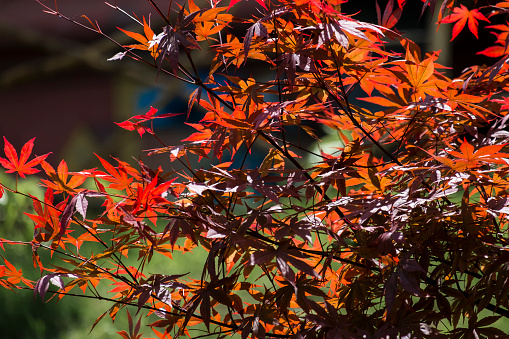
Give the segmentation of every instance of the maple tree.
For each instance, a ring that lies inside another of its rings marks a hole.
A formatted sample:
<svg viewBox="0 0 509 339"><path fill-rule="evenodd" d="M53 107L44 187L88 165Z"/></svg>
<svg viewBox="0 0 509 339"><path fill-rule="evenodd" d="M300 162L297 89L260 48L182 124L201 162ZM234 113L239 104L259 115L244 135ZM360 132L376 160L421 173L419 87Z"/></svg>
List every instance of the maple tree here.
<svg viewBox="0 0 509 339"><path fill-rule="evenodd" d="M377 2L378 23L360 22L353 13L342 13L346 0L257 1L248 5L254 10L244 17L234 16L238 0L199 3L192 0L180 5L169 2L166 10L147 0L165 26L156 29L147 18L130 17L140 25L139 32L122 31L134 40L109 60L117 62L128 56L153 68L158 76L169 76L197 87L189 99L187 116L197 104L203 115L198 123L186 123L197 131L177 144L167 144L152 125L153 119L171 119L176 113L157 114L157 108L118 123L120 127L157 140L162 146L146 153L168 164L181 164L178 170L151 169L140 160L134 165L119 159L97 158L102 167L70 173L64 160L56 170L45 161L47 154L27 162L33 146L33 138L23 148L18 159L15 148L5 139L5 159L0 157L0 165L22 177L36 173L40 164L46 175L40 184L47 190L42 199L3 185L6 194L22 194L33 201L34 212L25 212L34 224L34 239L1 239L1 246L32 246L33 262L41 277L33 282L6 256L0 268L0 286L9 289L30 289L40 297L84 296L109 301L111 306L97 321L108 315L113 319L126 307L129 329L117 333L124 338L142 338L142 315L156 338L240 335L255 338L505 337L495 323L509 316L508 183L509 53L507 49L508 24L479 24L506 15L509 2L469 8L455 0L423 0L423 11L438 12L439 25L454 23L452 40L466 27L477 37L479 28L493 30L497 41L481 53L497 58L491 66L472 65L457 78L446 77L437 61L439 52L423 54L418 46L396 30L407 1L389 1L383 9ZM199 277L183 272L154 271L150 263L157 257L178 261L178 253L205 251ZM295 138L296 130L317 139L317 127L324 126L338 135L334 150L315 150ZM47 12L108 37L94 21L79 22L42 3ZM195 64L195 55L207 49L212 56L209 72L204 78ZM262 163L252 164L255 145L266 145ZM100 213L88 211L89 200L102 204ZM401 47L401 53L385 46L389 39ZM41 250L53 254L48 263L40 259ZM245 27L241 35L234 26ZM258 70L247 75L253 64Z"/></svg>

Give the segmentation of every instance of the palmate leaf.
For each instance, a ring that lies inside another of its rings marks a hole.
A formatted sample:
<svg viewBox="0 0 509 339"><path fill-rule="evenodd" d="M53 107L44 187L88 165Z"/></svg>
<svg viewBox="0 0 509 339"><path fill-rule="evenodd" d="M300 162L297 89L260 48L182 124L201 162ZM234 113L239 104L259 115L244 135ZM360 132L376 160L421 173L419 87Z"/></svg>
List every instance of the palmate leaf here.
<svg viewBox="0 0 509 339"><path fill-rule="evenodd" d="M142 125L142 123L156 119L166 118L180 115L182 113L170 113L162 114L155 116L158 110L152 107L146 114L134 116L125 121L120 123L115 123L119 126L127 130L132 131L136 130L141 138L146 131L150 134L154 134L153 130L150 128Z"/></svg>
<svg viewBox="0 0 509 339"><path fill-rule="evenodd" d="M442 156L438 156L428 153L436 160L454 170L461 171L477 168L481 163L492 164L507 164L507 161L509 154L498 152L506 145L490 145L478 148L477 149L465 139L464 139L458 151L449 149L445 151L455 158L453 159Z"/></svg>
<svg viewBox="0 0 509 339"><path fill-rule="evenodd" d="M460 5L460 7L455 7L453 13L442 19L441 23L451 23L456 22L453 28L453 32L452 36L451 41L455 39L465 26L468 22L468 27L471 32L478 38L478 20L482 20L487 22L491 22L477 9L469 10L463 5Z"/></svg>
<svg viewBox="0 0 509 339"><path fill-rule="evenodd" d="M31 196L34 210L37 214L23 213L27 216L34 222L34 241L48 241L56 237L59 233L59 218L62 212L61 211L67 202L65 200L57 204L54 203L54 191L48 187L44 195L44 201L41 201L36 197Z"/></svg>
<svg viewBox="0 0 509 339"><path fill-rule="evenodd" d="M407 71L407 77L411 86L417 90L424 89L430 85L426 84L434 72L434 65L433 61L434 58L430 57L418 64L411 61L406 63L405 67Z"/></svg>
<svg viewBox="0 0 509 339"><path fill-rule="evenodd" d="M281 248L275 249L266 246L263 251L259 251L251 254L249 265L260 265L272 261L275 257L276 261L276 264L282 275L290 284L294 285L296 280L295 272L290 267L290 265L294 267L299 271L316 278L321 278L313 268L303 261L296 258L302 257L301 253L296 250L289 248L289 242L283 240Z"/></svg>
<svg viewBox="0 0 509 339"><path fill-rule="evenodd" d="M76 191L75 189L81 185L87 178L87 176L78 174L74 175L68 180L69 174L67 163L62 159L56 171L50 164L45 161L40 162L42 167L48 176L50 180L42 179L41 180L47 188L51 188L55 193L59 193L64 192L72 193Z"/></svg>
<svg viewBox="0 0 509 339"><path fill-rule="evenodd" d="M17 153L14 147L7 140L4 135L4 151L7 159L0 157L0 163L3 167L7 169L6 173L11 173L15 172L25 179L25 175L34 174L39 172L40 170L33 168L45 160L50 153L36 157L27 163L33 148L35 138L33 138L26 143L23 147L20 153L20 157L18 159Z"/></svg>
<svg viewBox="0 0 509 339"><path fill-rule="evenodd" d="M8 289L12 289L16 287L16 285L22 282L24 285L30 288L34 288L32 281L27 279L23 277L22 269L18 269L11 263L6 259L2 257L5 264L0 266L0 278L2 278L0 281L0 286Z"/></svg>
<svg viewBox="0 0 509 339"><path fill-rule="evenodd" d="M166 58L169 62L171 71L176 75L178 70L179 46L181 46L186 49L201 49L196 40L190 32L185 29L191 24L193 19L200 14L206 11L204 8L195 12L191 13L184 17L184 7L182 7L178 16L177 22L174 27L168 24L163 28L163 32L157 38L159 41L159 45L158 49L159 53L158 73L161 70L163 62Z"/></svg>
<svg viewBox="0 0 509 339"><path fill-rule="evenodd" d="M507 162L503 159L509 159L509 154L505 153L498 153L506 145L492 145L481 147L476 150L474 146L469 143L464 139L460 147L460 151L446 151L451 155L459 159L461 159L471 163L476 163L480 161L484 162L495 163L500 163L504 164Z"/></svg>
<svg viewBox="0 0 509 339"><path fill-rule="evenodd" d="M106 171L106 172L96 170L88 171L82 174L92 177L95 179L101 179L109 182L108 188L119 190L125 190L129 188L133 181L140 178L140 172L129 165L128 163L115 159L118 163L117 168L96 154L96 156L99 160Z"/></svg>
<svg viewBox="0 0 509 339"><path fill-rule="evenodd" d="M150 51L153 58L157 58L158 54L158 48L156 38L156 36L146 21L144 16L143 23L144 35L134 32L128 31L118 27L117 28L124 33L133 39L139 42L141 44L127 45L123 47L127 48ZM127 51L121 52L106 60L111 61L116 60L120 60L129 52Z"/></svg>

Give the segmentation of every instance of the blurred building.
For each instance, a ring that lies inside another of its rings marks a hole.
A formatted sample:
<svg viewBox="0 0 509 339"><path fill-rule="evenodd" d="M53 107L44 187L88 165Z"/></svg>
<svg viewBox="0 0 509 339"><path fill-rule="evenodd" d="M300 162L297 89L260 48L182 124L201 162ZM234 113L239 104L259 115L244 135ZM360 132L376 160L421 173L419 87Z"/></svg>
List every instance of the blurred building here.
<svg viewBox="0 0 509 339"><path fill-rule="evenodd" d="M54 164L64 157L74 171L98 164L92 152L105 156L113 155L127 160L151 145L141 145L150 138L139 139L112 123L121 122L133 115L145 113L151 105L160 109L173 108L185 112L186 101L175 99L194 90L161 75L156 82L156 72L150 67L126 58L121 61L106 61L122 49L99 34L81 27L55 15L44 13L45 8L34 0L0 1L0 112L1 116L0 136L5 136L18 149L32 137L37 137L34 152L38 154L54 152L48 160ZM115 27L119 27L139 32L140 26L126 15L107 5L101 0L77 0L73 1L57 1L58 9L62 14L87 26L92 26L83 15L100 25L101 30L122 44L131 43L130 39ZM149 18L153 9L147 1L114 1L110 2L117 5L128 13ZM40 2L54 9L55 2L47 0ZM154 32L160 31L162 24L153 23ZM180 103L175 107L168 107L169 102Z"/></svg>

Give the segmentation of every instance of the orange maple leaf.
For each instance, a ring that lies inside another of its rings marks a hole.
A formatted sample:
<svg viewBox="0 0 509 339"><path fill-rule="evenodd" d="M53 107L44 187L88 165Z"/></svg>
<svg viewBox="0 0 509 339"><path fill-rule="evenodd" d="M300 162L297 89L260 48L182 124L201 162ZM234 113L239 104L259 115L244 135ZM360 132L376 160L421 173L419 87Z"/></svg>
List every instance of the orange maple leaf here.
<svg viewBox="0 0 509 339"><path fill-rule="evenodd" d="M41 179L45 186L54 190L55 193L66 192L72 193L76 192L75 188L79 186L85 181L87 177L82 175L73 175L68 182L69 173L67 164L63 159L59 165L57 171L48 163L44 161L40 164L50 179L50 180Z"/></svg>
<svg viewBox="0 0 509 339"><path fill-rule="evenodd" d="M152 57L157 58L158 54L158 43L155 42L154 39L156 36L144 18L143 17L144 36L138 33L125 30L117 28L127 35L140 43L141 44L137 44L127 45L123 47L143 50L147 50L151 52Z"/></svg>
<svg viewBox="0 0 509 339"><path fill-rule="evenodd" d="M464 171L470 169L474 169L484 163L505 164L507 163L504 159L508 158L509 154L498 152L507 145L490 145L482 147L476 150L474 146L469 143L465 138L461 144L459 151L449 150L445 151L456 159L452 159L441 156L436 156L428 152L436 160L457 171Z"/></svg>
<svg viewBox="0 0 509 339"><path fill-rule="evenodd" d="M41 163L50 153L36 157L27 163L27 161L32 151L33 147L33 142L36 138L33 138L26 143L21 150L20 156L18 159L17 153L14 147L7 140L4 135L4 151L6 155L7 159L0 157L0 164L7 169L6 173L11 173L16 172L23 178L25 178L25 174L33 174L39 172L40 170L33 168L35 166Z"/></svg>
<svg viewBox="0 0 509 339"><path fill-rule="evenodd" d="M490 22L479 10L475 9L469 11L464 5L460 5L460 7L455 7L453 13L444 18L440 23L451 23L456 22L453 28L453 32L452 36L451 41L454 40L464 27L467 22L469 30L478 38L478 20Z"/></svg>
<svg viewBox="0 0 509 339"><path fill-rule="evenodd" d="M482 162L505 164L505 160L508 156L508 154L499 152L502 148L506 146L505 144L501 145L491 145L485 146L475 150L474 146L468 143L466 139L464 139L460 147L460 152L452 150L447 150L447 154L448 153L453 156L468 162L476 164L481 161Z"/></svg>
<svg viewBox="0 0 509 339"><path fill-rule="evenodd" d="M108 173L105 173L101 171L94 171L94 176L111 183L108 188L119 190L124 190L129 188L134 179L130 176L135 176L139 173L127 164L116 159L119 163L119 167L115 167L102 158L96 154L101 163Z"/></svg>

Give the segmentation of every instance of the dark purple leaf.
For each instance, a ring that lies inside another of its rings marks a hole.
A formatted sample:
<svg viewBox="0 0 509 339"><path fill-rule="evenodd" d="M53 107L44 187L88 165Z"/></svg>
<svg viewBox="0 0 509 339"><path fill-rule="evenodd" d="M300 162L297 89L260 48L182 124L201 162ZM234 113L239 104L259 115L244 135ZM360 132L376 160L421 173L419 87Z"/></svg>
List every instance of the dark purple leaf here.
<svg viewBox="0 0 509 339"><path fill-rule="evenodd" d="M143 289L138 298L138 304L137 302L138 308L136 315L137 314L138 314L141 309L146 303L150 297L152 292L152 288L146 287L148 288L143 288Z"/></svg>
<svg viewBox="0 0 509 339"><path fill-rule="evenodd" d="M179 15L179 20L177 24L181 29L184 28L189 25L196 16L206 11L206 9L202 9L197 11L196 11L187 15L182 21L181 19L181 15ZM184 8L183 7L181 11L181 12L183 16L183 12Z"/></svg>
<svg viewBox="0 0 509 339"><path fill-rule="evenodd" d="M397 273L401 286L407 291L411 293L416 296L422 296L422 293L419 287L419 282L417 278L413 275L412 274L408 274L404 271L402 270L398 270Z"/></svg>
<svg viewBox="0 0 509 339"><path fill-rule="evenodd" d="M397 275L396 273L392 273L389 277L385 283L384 290L384 294L387 312L388 313L390 313L394 304L396 298L397 292Z"/></svg>
<svg viewBox="0 0 509 339"><path fill-rule="evenodd" d="M310 266L304 262L300 260L288 255L284 255L283 257L293 266L298 269L298 270L303 272L318 279L321 279L320 275Z"/></svg>
<svg viewBox="0 0 509 339"><path fill-rule="evenodd" d="M267 250L269 251L259 251L251 254L250 259L250 265L259 265L267 263L271 261L275 257L276 253L277 252L273 251Z"/></svg>
<svg viewBox="0 0 509 339"><path fill-rule="evenodd" d="M436 5L436 1L438 0L426 0L424 4L423 5L419 19L419 20L421 19L423 14L428 6L430 7L430 17L433 18L434 16Z"/></svg>
<svg viewBox="0 0 509 339"><path fill-rule="evenodd" d="M402 260L401 262L401 266L403 270L403 271L408 272L417 272L417 271L425 273L424 269L421 267L417 261L413 259L408 259L410 260Z"/></svg>
<svg viewBox="0 0 509 339"><path fill-rule="evenodd" d="M228 294L220 288L216 288L214 289L208 289L210 296L220 303L227 306L232 306L232 300Z"/></svg>
<svg viewBox="0 0 509 339"><path fill-rule="evenodd" d="M381 25L382 23L382 18L381 11L380 7L378 3L378 0L376 0L375 3L377 17L377 21L378 25Z"/></svg>
<svg viewBox="0 0 509 339"><path fill-rule="evenodd" d="M76 211L80 213L85 220L88 205L88 201L86 199L87 196L92 197L100 197L106 195L103 193L87 190L83 190L74 196L69 203L68 203L61 216L60 223L60 236L64 235L67 228L72 217Z"/></svg>
<svg viewBox="0 0 509 339"><path fill-rule="evenodd" d="M70 202L68 203L63 212L60 219L60 224L59 226L60 230L59 235L62 236L65 234L66 230L71 219L74 213L76 203L76 199L77 195L76 196L72 198Z"/></svg>
<svg viewBox="0 0 509 339"><path fill-rule="evenodd" d="M63 282L62 277L78 278L75 274L59 273L52 273L47 275L46 275L39 279L34 286L34 299L37 294L39 294L44 302L44 297L49 288L50 283L62 290L65 286Z"/></svg>
<svg viewBox="0 0 509 339"><path fill-rule="evenodd" d="M257 317L256 316L253 322L252 331L253 334L256 338L265 339L265 333L266 335L265 327L261 324L260 323L260 319Z"/></svg>
<svg viewBox="0 0 509 339"><path fill-rule="evenodd" d="M293 284L295 281L295 274L288 264L282 257L278 256L277 255L276 260L277 266L279 269L284 278L288 281Z"/></svg>
<svg viewBox="0 0 509 339"><path fill-rule="evenodd" d="M179 46L176 38L174 29L169 25L163 28L164 33L165 33L159 44L159 58L158 73L160 72L164 59L167 58L170 64L170 68L172 72L176 75L178 70Z"/></svg>
<svg viewBox="0 0 509 339"><path fill-rule="evenodd" d="M245 57L244 64L247 60L253 36L258 36L263 38L267 38L268 36L267 28L265 27L261 21L258 21L254 24L248 29L244 39L244 55Z"/></svg>
<svg viewBox="0 0 509 339"><path fill-rule="evenodd" d="M133 331L133 322L132 317L129 311L127 311L128 322L129 330L129 334L132 335Z"/></svg>
<svg viewBox="0 0 509 339"><path fill-rule="evenodd" d="M509 57L505 57L498 61L494 64L486 69L482 74L477 80L476 85L478 85L489 72L489 80L486 86L489 86L493 80L495 76L499 73L503 66L509 61Z"/></svg>
<svg viewBox="0 0 509 339"><path fill-rule="evenodd" d="M201 301L200 308L200 313L203 321L207 328L208 329L209 329L210 323L210 300L208 294L203 292L202 295L203 297Z"/></svg>

